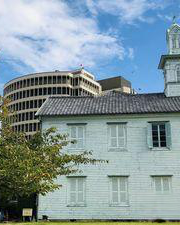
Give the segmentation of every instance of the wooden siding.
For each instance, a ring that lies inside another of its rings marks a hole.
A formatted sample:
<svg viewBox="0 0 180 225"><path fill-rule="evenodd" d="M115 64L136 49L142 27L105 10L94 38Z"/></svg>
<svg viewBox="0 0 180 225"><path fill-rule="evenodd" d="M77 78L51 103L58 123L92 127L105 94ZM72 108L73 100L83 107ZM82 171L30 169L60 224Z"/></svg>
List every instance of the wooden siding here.
<svg viewBox="0 0 180 225"><path fill-rule="evenodd" d="M41 220L42 215L46 215L51 219L58 219L62 220L71 219L156 219L158 218L180 220L180 118L180 114L169 114L138 116L104 116L64 118L56 117L43 118L42 125L43 129L53 126L57 127L59 132L68 133L68 128L67 123L87 123L85 131L86 138L85 142L86 150L93 150L93 158L104 159L110 160L108 164L105 163L94 165L79 166L83 169L83 173L80 173L79 176L86 176L86 205L83 207L68 207L67 196L67 177L63 176L58 178L57 183L62 184L62 188L45 196L39 196L39 205L38 216ZM148 148L147 139L147 121L170 121L171 127L172 145L171 150L152 150ZM109 191L109 177L114 175L128 176L128 184L129 202L128 206L110 206ZM127 149L118 152L108 151L107 122L127 122ZM172 175L172 191L168 194L156 194L153 188L152 175ZM69 151L67 147L64 151Z"/></svg>

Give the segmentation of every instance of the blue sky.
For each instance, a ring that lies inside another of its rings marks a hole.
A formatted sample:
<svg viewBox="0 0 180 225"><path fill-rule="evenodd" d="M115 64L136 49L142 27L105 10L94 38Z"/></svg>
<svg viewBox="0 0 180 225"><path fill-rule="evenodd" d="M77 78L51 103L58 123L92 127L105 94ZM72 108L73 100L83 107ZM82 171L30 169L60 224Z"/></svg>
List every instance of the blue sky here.
<svg viewBox="0 0 180 225"><path fill-rule="evenodd" d="M180 24L180 0L65 0L67 1L59 0L0 0L0 56L0 93L2 93L3 84L15 77L29 73L47 71L77 69L82 63L86 70L91 72L99 79L121 75L132 82L132 86L140 93L151 92L162 92L164 87L162 72L157 69L161 54L166 54L167 50L166 45L166 30L172 23L172 19L175 14L176 22Z"/></svg>

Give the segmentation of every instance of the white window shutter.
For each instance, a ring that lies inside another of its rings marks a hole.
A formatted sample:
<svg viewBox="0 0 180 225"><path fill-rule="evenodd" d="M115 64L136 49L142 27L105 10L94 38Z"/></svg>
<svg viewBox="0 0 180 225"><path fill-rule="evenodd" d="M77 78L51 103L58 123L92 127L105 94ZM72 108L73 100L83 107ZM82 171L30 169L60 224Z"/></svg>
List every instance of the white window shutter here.
<svg viewBox="0 0 180 225"><path fill-rule="evenodd" d="M76 183L76 179L75 178L71 178L70 181L70 200L69 200L71 204L75 204L76 202L76 187L77 189L76 185L77 187Z"/></svg>
<svg viewBox="0 0 180 225"><path fill-rule="evenodd" d="M119 200L118 197L119 199L118 192L118 178L112 178L112 186L111 184L112 188L112 200L111 198L112 204L118 204Z"/></svg>
<svg viewBox="0 0 180 225"><path fill-rule="evenodd" d="M78 195L77 200L78 203L83 203L84 201L84 179L82 178L80 178L77 180L78 182L77 190L78 194L77 192Z"/></svg>
<svg viewBox="0 0 180 225"><path fill-rule="evenodd" d="M120 177L120 186L119 184L120 190L120 202L124 204L127 204L127 178L126 177L122 177L121 179Z"/></svg>
<svg viewBox="0 0 180 225"><path fill-rule="evenodd" d="M147 143L149 148L153 148L152 134L152 125L153 124L149 123L147 125Z"/></svg>
<svg viewBox="0 0 180 225"><path fill-rule="evenodd" d="M124 125L118 125L118 145L120 148L124 148L125 146L125 129Z"/></svg>
<svg viewBox="0 0 180 225"><path fill-rule="evenodd" d="M75 126L71 126L70 129L70 133L71 137L70 135L71 141L72 141L76 140L77 136L76 126L75 128ZM71 143L71 148L76 148L77 143Z"/></svg>
<svg viewBox="0 0 180 225"><path fill-rule="evenodd" d="M171 126L170 122L167 122L166 125L166 137L167 147L170 149L172 145L171 136Z"/></svg>
<svg viewBox="0 0 180 225"><path fill-rule="evenodd" d="M74 126L69 127L71 128L71 138L74 139L72 138L76 139L77 137L76 131L76 127Z"/></svg>
<svg viewBox="0 0 180 225"><path fill-rule="evenodd" d="M162 182L161 177L154 177L154 181L155 187L156 192L161 192L162 190Z"/></svg>
<svg viewBox="0 0 180 225"><path fill-rule="evenodd" d="M77 148L81 149L81 147L82 149L84 145L83 141L84 137L84 127L77 127L78 135L77 144Z"/></svg>
<svg viewBox="0 0 180 225"><path fill-rule="evenodd" d="M111 124L109 127L108 125L108 139L109 147L112 148L116 148L117 146L117 131L115 130L117 130L115 125L112 126Z"/></svg>
<svg viewBox="0 0 180 225"><path fill-rule="evenodd" d="M163 179L163 191L165 192L169 192L170 190L170 178L168 177L163 177L162 181Z"/></svg>

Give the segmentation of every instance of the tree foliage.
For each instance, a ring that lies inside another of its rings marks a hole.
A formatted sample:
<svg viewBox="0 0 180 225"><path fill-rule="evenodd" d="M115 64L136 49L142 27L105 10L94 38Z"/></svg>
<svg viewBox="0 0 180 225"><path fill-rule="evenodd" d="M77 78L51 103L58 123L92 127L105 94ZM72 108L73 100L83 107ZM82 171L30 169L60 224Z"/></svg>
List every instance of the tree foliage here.
<svg viewBox="0 0 180 225"><path fill-rule="evenodd" d="M10 199L15 196L17 197L28 196L34 193L41 194L43 195L60 187L56 182L58 176L71 174L78 171L78 165L83 164L102 162L102 160L96 160L92 158L91 152L86 151L80 154L68 154L62 149L69 144L68 136L57 133L55 127L42 132L38 132L28 141L24 133L14 132L8 121L8 116L9 114L6 100L3 98L0 114L0 121L2 121L2 125L0 129L0 195Z"/></svg>

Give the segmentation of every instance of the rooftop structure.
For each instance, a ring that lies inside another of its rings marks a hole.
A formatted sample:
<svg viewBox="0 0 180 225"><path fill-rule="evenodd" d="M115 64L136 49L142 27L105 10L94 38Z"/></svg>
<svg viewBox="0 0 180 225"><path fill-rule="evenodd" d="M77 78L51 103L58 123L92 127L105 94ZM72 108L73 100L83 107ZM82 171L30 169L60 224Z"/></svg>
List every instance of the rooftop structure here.
<svg viewBox="0 0 180 225"><path fill-rule="evenodd" d="M124 77L120 76L116 76L118 77L113 77L101 80L100 80L97 82L101 85L103 93L104 92L106 92L114 90L127 93L132 93L133 91L131 87L131 82L127 80Z"/></svg>

